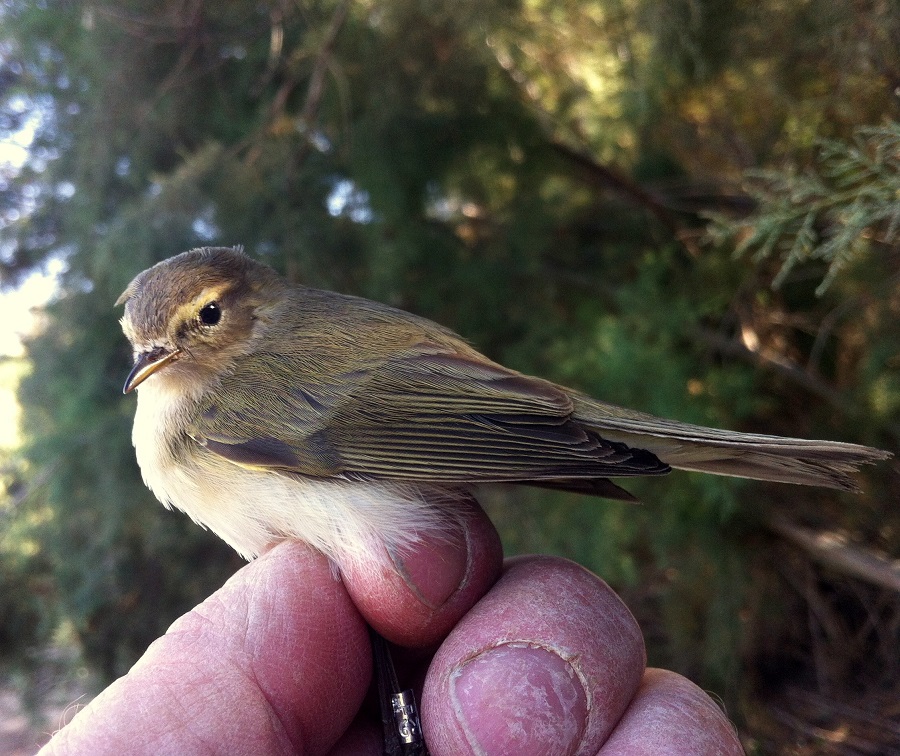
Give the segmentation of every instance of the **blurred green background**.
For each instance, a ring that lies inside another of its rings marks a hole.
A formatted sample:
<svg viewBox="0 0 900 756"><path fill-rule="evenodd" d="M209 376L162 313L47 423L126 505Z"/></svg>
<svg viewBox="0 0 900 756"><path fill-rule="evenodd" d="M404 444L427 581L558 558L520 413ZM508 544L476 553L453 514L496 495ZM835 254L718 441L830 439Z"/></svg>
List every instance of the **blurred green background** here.
<svg viewBox="0 0 900 756"><path fill-rule="evenodd" d="M844 440L898 450L900 423L900 8L890 0L452 0L73 2L0 1L0 139L32 138L26 160L0 166L0 283L12 288L36 271L60 270L58 289L23 357L0 362L3 381L18 386L22 440L0 457L0 650L3 673L35 701L80 665L102 681L121 675L174 618L218 587L241 563L226 547L180 514L165 511L142 486L129 437L134 400L119 393L131 360L112 303L137 271L195 245L239 245L300 282L378 299L446 323L499 362L653 414L735 429ZM680 473L628 486L645 502L639 506L529 490L486 491L482 497L510 552L548 551L581 561L619 589L646 631L651 664L682 671L722 700L751 753L900 753L900 614L899 469L894 461L864 471L861 496Z"/></svg>

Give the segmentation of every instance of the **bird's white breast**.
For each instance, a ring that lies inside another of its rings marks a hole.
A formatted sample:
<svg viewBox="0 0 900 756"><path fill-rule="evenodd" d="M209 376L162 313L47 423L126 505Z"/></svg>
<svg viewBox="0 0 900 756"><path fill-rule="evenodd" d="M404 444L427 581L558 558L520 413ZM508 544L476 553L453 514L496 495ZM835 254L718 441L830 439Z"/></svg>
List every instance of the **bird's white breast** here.
<svg viewBox="0 0 900 756"><path fill-rule="evenodd" d="M237 465L212 452L186 435L199 405L199 396L194 395L180 382L173 385L162 373L150 377L140 386L132 438L145 483L166 506L179 508L200 524L216 533L247 559L256 557L271 543L287 537L305 541L330 557L339 567L350 561L373 569L385 562L391 552L403 551L427 534L439 533L447 527L448 492L395 482L362 482L336 478L313 478Z"/></svg>

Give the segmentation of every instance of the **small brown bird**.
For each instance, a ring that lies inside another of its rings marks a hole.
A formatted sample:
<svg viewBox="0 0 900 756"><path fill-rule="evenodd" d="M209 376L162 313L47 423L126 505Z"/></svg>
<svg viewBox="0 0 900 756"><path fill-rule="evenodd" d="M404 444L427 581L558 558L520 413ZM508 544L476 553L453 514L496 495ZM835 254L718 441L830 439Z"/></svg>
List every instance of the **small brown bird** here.
<svg viewBox="0 0 900 756"><path fill-rule="evenodd" d="M133 439L145 481L164 505L179 507L250 559L279 537L300 538L327 554L339 567L350 559L375 568L385 560L384 548L398 550L443 527L448 513L473 483L527 484L623 499L633 498L608 478L665 474L672 468L855 491L850 475L861 465L889 457L887 452L853 444L731 432L674 422L607 404L568 388L510 370L484 357L451 331L425 319L369 300L289 284L268 267L231 248L202 248L167 259L137 276L117 302L126 306L122 326L134 349L135 363L123 391L140 387Z"/></svg>

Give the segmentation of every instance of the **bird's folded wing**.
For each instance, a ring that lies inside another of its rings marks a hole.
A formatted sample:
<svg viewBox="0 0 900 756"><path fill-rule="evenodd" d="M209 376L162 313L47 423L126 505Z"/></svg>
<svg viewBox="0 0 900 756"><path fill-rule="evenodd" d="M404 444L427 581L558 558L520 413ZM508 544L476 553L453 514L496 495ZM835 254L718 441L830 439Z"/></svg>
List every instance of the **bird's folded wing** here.
<svg viewBox="0 0 900 756"><path fill-rule="evenodd" d="M192 436L212 451L238 464L318 476L376 477L441 483L523 481L558 481L664 473L670 469L651 453L606 440L572 420L572 398L553 384L463 356L436 345L421 344L396 357L315 384L282 361L280 369L253 370L251 374L275 376L272 386L247 386L245 370L224 380L217 403L208 405L193 428ZM239 396L246 391L255 394L252 403Z"/></svg>

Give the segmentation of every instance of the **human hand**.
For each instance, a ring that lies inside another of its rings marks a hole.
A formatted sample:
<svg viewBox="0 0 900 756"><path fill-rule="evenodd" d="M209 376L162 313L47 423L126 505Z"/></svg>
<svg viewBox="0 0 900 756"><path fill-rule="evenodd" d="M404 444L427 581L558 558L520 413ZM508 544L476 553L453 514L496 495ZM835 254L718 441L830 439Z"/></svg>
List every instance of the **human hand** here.
<svg viewBox="0 0 900 756"><path fill-rule="evenodd" d="M367 700L372 664L366 623L393 642L419 648L406 654L404 674L426 676L420 698L424 731L431 755L472 753L501 754L743 754L732 726L708 696L686 679L662 670L646 670L643 640L631 613L602 581L576 565L557 558L532 557L509 560L501 570L499 541L486 516L473 506L454 539L429 543L395 561L395 571L379 574L347 572L337 581L324 557L299 543L284 542L238 572L224 587L179 620L150 647L129 673L105 690L46 746L45 753L152 754L209 752L375 754L382 752L378 713Z"/></svg>

